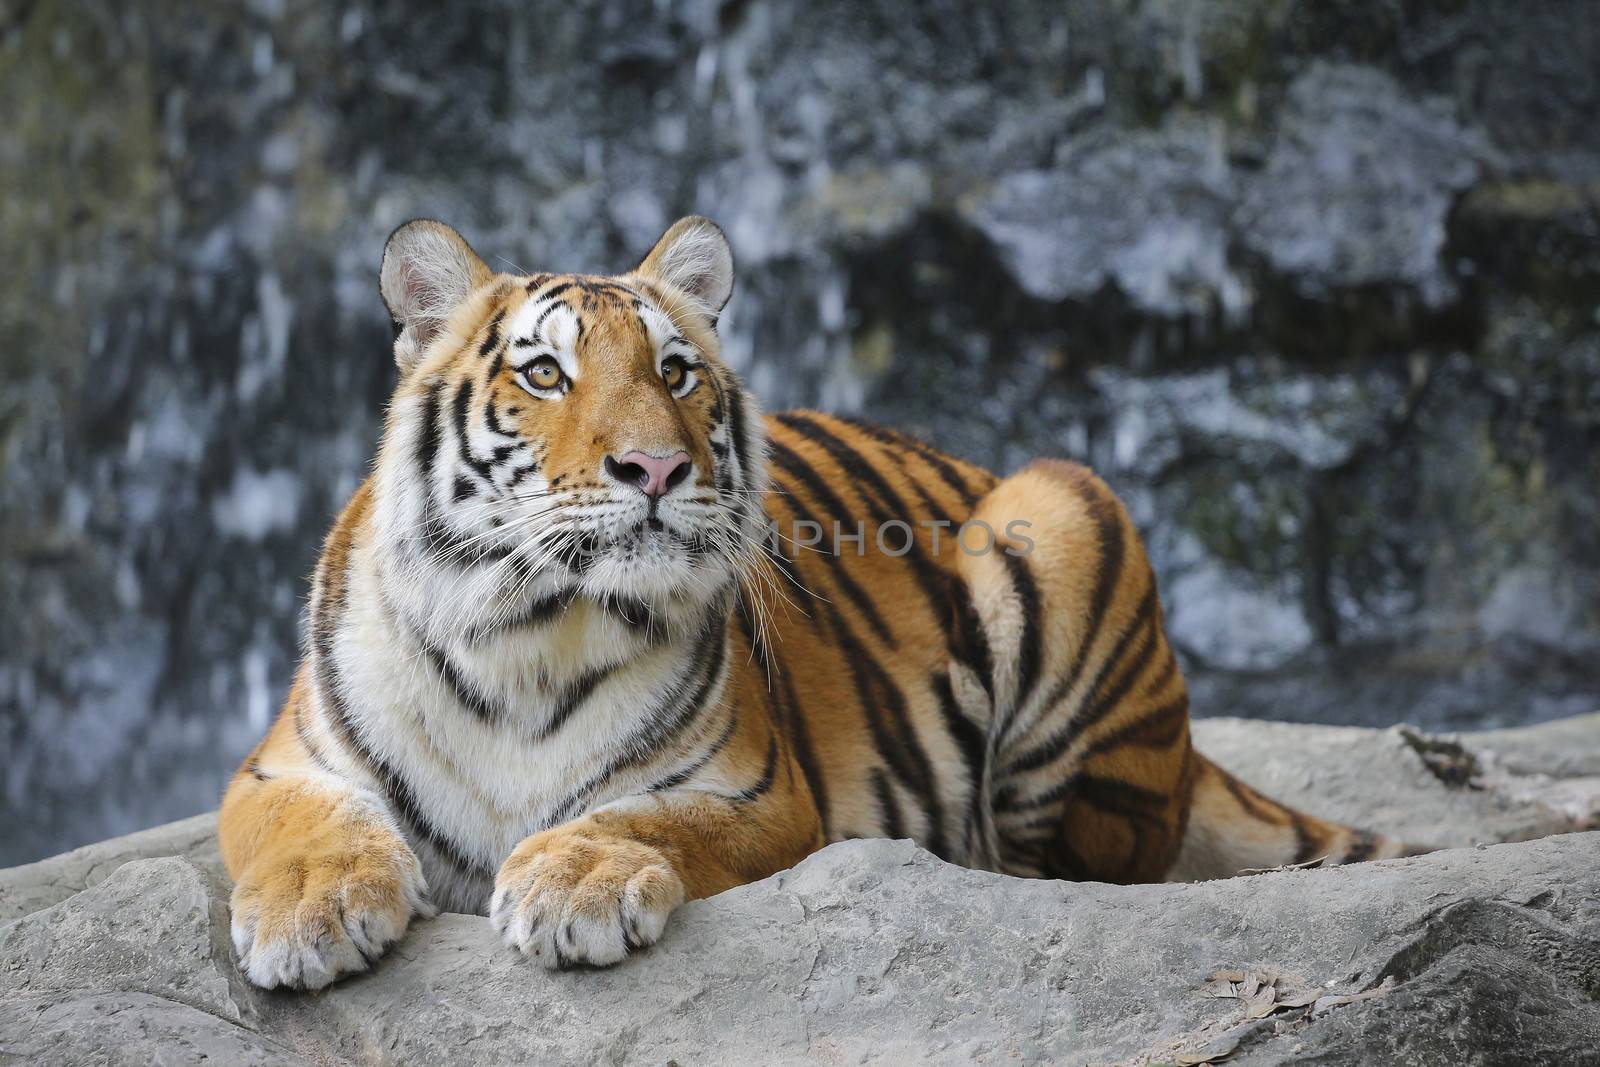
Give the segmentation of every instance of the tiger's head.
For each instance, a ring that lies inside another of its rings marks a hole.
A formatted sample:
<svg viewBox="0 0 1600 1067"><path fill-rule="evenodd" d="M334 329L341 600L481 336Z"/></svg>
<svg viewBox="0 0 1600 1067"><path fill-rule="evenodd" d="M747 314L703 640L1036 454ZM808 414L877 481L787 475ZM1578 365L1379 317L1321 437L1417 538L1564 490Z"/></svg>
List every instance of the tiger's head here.
<svg viewBox="0 0 1600 1067"><path fill-rule="evenodd" d="M379 533L422 596L439 596L441 580L478 603L482 617L513 615L530 602L582 595L657 609L698 606L731 587L764 531L763 437L755 404L720 356L716 322L734 285L732 255L721 229L708 220L690 216L673 225L634 271L618 276L543 273L512 275L492 271L455 230L436 222L418 219L399 228L385 246L379 287L398 329L394 352L402 376L388 413L375 479Z"/></svg>

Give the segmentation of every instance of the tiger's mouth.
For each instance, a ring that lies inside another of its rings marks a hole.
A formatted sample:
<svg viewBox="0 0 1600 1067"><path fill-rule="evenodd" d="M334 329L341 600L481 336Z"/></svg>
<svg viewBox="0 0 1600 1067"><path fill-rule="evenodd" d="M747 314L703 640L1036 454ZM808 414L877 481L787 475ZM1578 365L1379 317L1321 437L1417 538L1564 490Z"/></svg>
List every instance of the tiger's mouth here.
<svg viewBox="0 0 1600 1067"><path fill-rule="evenodd" d="M659 553L687 555L692 558L707 555L711 550L710 536L701 531L666 522L659 516L648 516L618 528L602 541L598 551L631 556Z"/></svg>
<svg viewBox="0 0 1600 1067"><path fill-rule="evenodd" d="M661 607L699 602L713 595L736 571L736 562L718 550L715 535L663 521L640 518L585 536L581 555L574 561L580 587L591 596L621 596Z"/></svg>
<svg viewBox="0 0 1600 1067"><path fill-rule="evenodd" d="M556 583L570 583L591 596L615 595L649 600L697 598L737 577L744 564L739 548L750 539L725 514L727 506L707 507L700 501L663 500L658 507L648 507L643 498L577 504L541 502L539 518L527 527L508 522L526 542L516 546L515 581L532 572L546 571Z"/></svg>

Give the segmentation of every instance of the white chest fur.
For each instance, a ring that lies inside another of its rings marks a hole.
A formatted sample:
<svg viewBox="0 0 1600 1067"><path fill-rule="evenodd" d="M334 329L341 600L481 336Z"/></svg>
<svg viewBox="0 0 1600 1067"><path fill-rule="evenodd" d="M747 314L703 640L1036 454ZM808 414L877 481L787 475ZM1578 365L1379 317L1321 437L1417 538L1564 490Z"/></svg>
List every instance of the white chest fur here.
<svg viewBox="0 0 1600 1067"><path fill-rule="evenodd" d="M423 632L394 602L372 557L358 553L334 650L345 715L363 747L384 770L391 799L403 801L400 821L419 850L438 904L460 909L480 910L492 873L523 837L640 787L639 774L596 777L635 747L651 717L665 714L664 695L681 689L706 641L694 633L650 634L581 597L535 625L511 627L472 640Z"/></svg>

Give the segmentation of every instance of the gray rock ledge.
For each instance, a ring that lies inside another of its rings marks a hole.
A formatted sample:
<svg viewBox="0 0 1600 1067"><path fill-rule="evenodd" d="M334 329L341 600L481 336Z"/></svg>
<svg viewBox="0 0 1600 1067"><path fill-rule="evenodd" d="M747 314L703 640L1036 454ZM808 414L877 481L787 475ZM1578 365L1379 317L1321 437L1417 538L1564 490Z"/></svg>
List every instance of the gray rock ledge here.
<svg viewBox="0 0 1600 1067"><path fill-rule="evenodd" d="M1198 744L1252 783L1315 811L1445 846L1558 833L1547 839L1459 848L1411 859L1324 870L1292 870L1199 885L1117 886L1013 879L951 866L905 841L836 844L776 877L683 907L656 948L611 970L550 974L505 951L481 918L448 914L418 925L376 971L317 994L264 993L244 985L234 968L211 816L199 816L0 874L0 1063L417 1063L504 1062L601 1064L896 1063L1600 1063L1600 832L1584 832L1600 809L1600 714L1537 727L1448 738L1384 731L1214 720L1197 724Z"/></svg>

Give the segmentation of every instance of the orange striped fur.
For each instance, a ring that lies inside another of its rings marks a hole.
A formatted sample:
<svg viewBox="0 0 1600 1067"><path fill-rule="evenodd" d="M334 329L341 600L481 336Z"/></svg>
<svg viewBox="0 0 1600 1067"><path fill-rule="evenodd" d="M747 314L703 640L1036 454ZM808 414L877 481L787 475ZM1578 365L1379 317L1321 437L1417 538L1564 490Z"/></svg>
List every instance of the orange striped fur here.
<svg viewBox="0 0 1600 1067"><path fill-rule="evenodd" d="M1020 875L1122 881L1206 878L1317 858L1339 861L1401 854L1395 842L1313 819L1260 796L1199 756L1190 744L1185 686L1164 632L1154 576L1126 510L1099 478L1075 463L1042 460L1004 479L893 432L809 411L764 418L719 354L715 322L733 281L722 233L703 219L675 224L636 272L616 277L495 274L446 226L413 222L390 238L381 284L397 323L400 378L374 472L334 523L315 577L306 657L280 717L231 782L220 815L223 853L235 881L232 928L245 973L258 985L316 987L368 966L418 917L439 907L487 913L512 947L549 965L612 963L656 939L676 904L775 873L832 839L907 836L952 861Z"/></svg>

